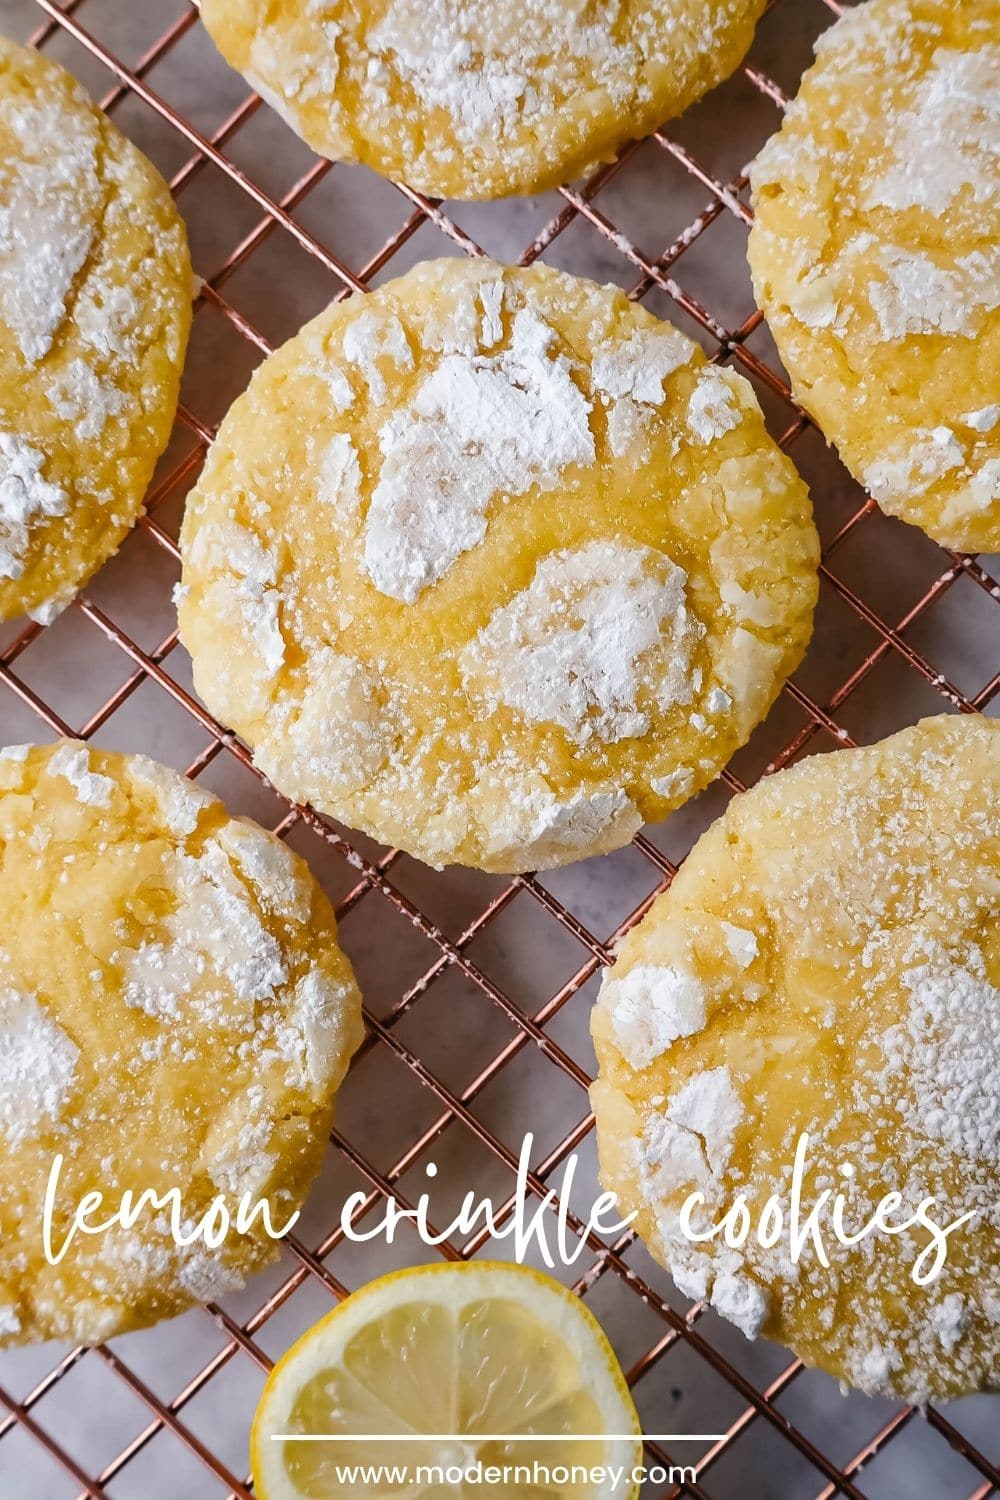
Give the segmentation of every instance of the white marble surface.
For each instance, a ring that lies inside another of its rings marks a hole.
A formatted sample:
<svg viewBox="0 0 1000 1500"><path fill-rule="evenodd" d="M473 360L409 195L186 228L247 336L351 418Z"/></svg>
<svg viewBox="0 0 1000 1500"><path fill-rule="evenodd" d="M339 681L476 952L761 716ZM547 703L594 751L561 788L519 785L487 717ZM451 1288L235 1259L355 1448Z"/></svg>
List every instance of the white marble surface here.
<svg viewBox="0 0 1000 1500"><path fill-rule="evenodd" d="M397 1028L397 1035L447 1087L459 1093L514 1033L514 1025L465 978L451 969L438 978ZM587 961L586 950L523 891L469 949L471 959L523 1009L532 1013ZM93 1475L148 1423L149 1411L97 1354L90 1353L39 1403L33 1415ZM74 609L33 643L14 669L68 724L78 729L130 672L130 662ZM366 1056L344 1089L339 1126L368 1162L382 1172L440 1112L440 1104L384 1046ZM471 1110L516 1152L527 1127L535 1131L537 1160L587 1113L585 1094L529 1043L475 1099ZM225 283L224 294L269 340L282 340L340 289L337 280L280 229ZM893 626L948 563L921 534L875 514L834 554L836 572ZM646 144L596 203L644 254L655 257L710 200L709 191L655 145ZM365 171L338 165L297 211L299 221L356 271L411 211L397 190ZM437 948L377 894L369 894L346 916L342 933L373 1012L383 1013L436 960ZM906 633L909 641L968 695L979 691L998 667L997 607L965 578ZM741 1414L745 1401L681 1342L641 1380L636 1394L644 1421L660 1430L721 1430ZM778 123L776 109L740 76L670 130L708 172L728 182ZM89 588L88 597L147 649L173 628L169 591L177 567L139 531ZM765 1420L757 1419L706 1476L704 1489L717 1500L803 1500L822 1491L823 1479ZM978 1477L919 1419L862 1474L859 1486L873 1500L972 1495ZM550 876L544 885L602 941L656 884L655 869L633 849ZM889 1404L840 1394L829 1379L807 1372L777 1402L780 1411L835 1461L845 1461L874 1434L893 1411ZM197 24L149 75L149 85L207 133L246 95ZM116 1353L159 1397L170 1401L226 1341L210 1317L198 1310L171 1324L115 1342ZM674 268L678 282L732 330L753 311L741 226L725 212ZM239 1351L184 1409L181 1420L239 1476L246 1472L246 1430L263 1377L251 1358ZM206 422L216 421L245 383L257 356L216 309L199 309L183 391L187 406ZM152 683L146 683L97 731L97 743L149 752L183 769L207 744L205 732ZM209 278L260 218L260 210L218 169L208 166L181 194L198 272ZM845 702L837 719L858 740L871 740L944 704L914 671L892 652ZM107 1486L117 1500L213 1500L227 1489L169 1433L160 1433ZM879 638L827 587L812 649L796 680L819 703L861 662ZM511 1177L463 1124L452 1124L401 1185L416 1194L429 1156L440 1164L433 1205L440 1220L469 1185L505 1197ZM454 938L505 882L464 872L434 874L403 857L391 870L392 882ZM781 0L762 25L751 60L791 93L815 36L832 18L821 0ZM268 109L261 109L227 147L232 160L279 198L314 159ZM184 8L184 0L85 0L77 18L129 65ZM455 221L496 257L514 259L561 205L552 193L536 199L449 208ZM6 1500L63 1500L79 1491L29 1435L15 1430L0 1441L0 1495ZM628 1366L664 1334L663 1322L608 1273L588 1297ZM821 531L829 538L858 503L858 490L811 432L792 451L813 489ZM635 267L580 218L550 246L546 260L581 274L632 286ZM128 96L114 116L168 175L182 167L191 149L148 105ZM697 1325L746 1376L762 1388L787 1365L788 1355L765 1342L753 1346L709 1313ZM340 1152L333 1149L305 1216L303 1239L316 1244L335 1221L343 1197L363 1180ZM336 1249L327 1264L347 1287L429 1253L414 1241ZM274 825L283 806L223 754L202 777L235 808ZM309 1282L260 1330L258 1345L273 1357L330 1304L329 1293ZM733 767L744 780L756 776L805 721L801 710L785 696ZM649 836L676 859L726 802L716 787ZM548 1031L589 1072L594 1064L586 1027L592 980L549 1022ZM21 1398L65 1353L48 1347L0 1355L0 1386ZM949 1419L997 1458L1000 1402L980 1397L948 1408ZM351 888L355 876L341 857L298 828L291 838L337 899ZM44 723L0 681L0 742L48 737ZM62 35L48 47L100 97L111 81L106 69ZM424 223L381 276L456 247L434 226ZM237 1321L249 1316L292 1263L290 1256L225 1305ZM33 0L0 0L0 29L24 39L41 16ZM677 1308L687 1306L638 1246L627 1257ZM583 1143L579 1208L596 1192L591 1137ZM788 427L788 407L760 389L776 434ZM175 533L184 500L180 486L157 515ZM659 290L646 305L698 333ZM164 663L176 681L189 686L187 661L179 648ZM193 446L190 431L179 426L168 458L174 463ZM762 327L749 346L773 363L773 351ZM0 626L0 649L18 631ZM820 734L810 748L832 747Z"/></svg>

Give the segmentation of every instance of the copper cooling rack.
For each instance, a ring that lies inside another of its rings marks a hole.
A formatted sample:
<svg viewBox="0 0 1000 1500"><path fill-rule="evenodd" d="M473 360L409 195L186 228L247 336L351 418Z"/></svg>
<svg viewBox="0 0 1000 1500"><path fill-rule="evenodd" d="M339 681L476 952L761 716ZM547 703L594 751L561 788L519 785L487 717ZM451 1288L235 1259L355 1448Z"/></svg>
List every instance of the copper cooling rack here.
<svg viewBox="0 0 1000 1500"><path fill-rule="evenodd" d="M344 1193L361 1186L366 1198L354 1221L362 1229L390 1193L406 1205L426 1184L417 1169L450 1154L509 1211L521 1133L537 1130L529 1192L541 1200L576 1151L594 1172L585 1027L597 977L615 942L667 885L698 831L736 789L808 752L874 739L927 711L996 712L1000 701L1000 592L995 561L951 554L880 514L849 479L794 403L750 296L742 255L750 213L744 163L774 128L808 58L808 44L843 8L833 0L775 0L742 72L702 106L578 185L524 204L447 205L310 156L218 60L187 0L0 0L35 43L68 64L166 171L189 225L202 281L181 410L140 529L62 620L0 632L0 740L67 734L153 753L222 788L307 856L336 899L346 945L363 969L379 950L378 978L366 988L368 1036L348 1084L325 1175L278 1268L234 1299L109 1347L7 1354L0 1362L0 1495L251 1497L244 1452L254 1400L273 1358L333 1301L388 1265L385 1249L347 1245L338 1222ZM586 873L498 880L428 871L277 798L254 771L247 750L196 702L170 608L179 514L219 418L255 364L309 312L433 254L482 254L481 243L502 259L547 260L614 279L752 379L775 433L810 481L824 543L823 594L814 649L763 728L705 799ZM616 1339L647 1428L725 1433L695 1450L650 1444L650 1462L693 1466L694 1476L654 1492L702 1498L988 1496L1000 1491L996 1404L988 1398L918 1411L848 1396L774 1346L749 1346L702 1307L685 1303L628 1232L611 1243L589 1234L575 1283ZM659 249L636 244L638 210L663 225ZM490 1249L485 1233L440 1248L452 1260ZM429 1258L415 1240L395 1249L393 1263ZM468 1043L464 1073L447 1045L454 1028ZM373 1107L374 1062L392 1103ZM282 288L299 287L298 317L289 321ZM299 164L282 182L278 159Z"/></svg>

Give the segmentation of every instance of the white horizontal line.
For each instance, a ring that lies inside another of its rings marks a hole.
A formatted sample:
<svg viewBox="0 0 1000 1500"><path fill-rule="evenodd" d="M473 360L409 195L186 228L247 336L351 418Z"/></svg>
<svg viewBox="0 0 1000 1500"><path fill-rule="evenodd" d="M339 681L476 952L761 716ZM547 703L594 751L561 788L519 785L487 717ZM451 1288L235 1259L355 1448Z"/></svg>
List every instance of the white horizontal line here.
<svg viewBox="0 0 1000 1500"><path fill-rule="evenodd" d="M723 1440L727 1434L697 1433L629 1433L612 1434L588 1434L566 1433L532 1434L461 1433L443 1434L405 1433L371 1433L349 1434L283 1433L271 1434L271 1441L320 1442L406 1442L479 1444L489 1442L556 1442L567 1443L587 1441L612 1442L654 1441L665 1442L706 1442Z"/></svg>

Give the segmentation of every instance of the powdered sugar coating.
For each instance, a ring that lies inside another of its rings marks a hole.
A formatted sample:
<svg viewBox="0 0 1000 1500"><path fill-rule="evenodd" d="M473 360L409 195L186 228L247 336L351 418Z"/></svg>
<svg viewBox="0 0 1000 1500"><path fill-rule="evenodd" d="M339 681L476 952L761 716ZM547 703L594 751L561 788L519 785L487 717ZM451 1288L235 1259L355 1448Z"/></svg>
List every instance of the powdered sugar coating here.
<svg viewBox="0 0 1000 1500"><path fill-rule="evenodd" d="M664 1053L676 1039L694 1034L704 1026L707 1018L706 994L698 978L685 970L671 966L638 964L621 979L612 978L606 986L605 1003L610 1006L615 1043L632 1068L642 1068Z"/></svg>
<svg viewBox="0 0 1000 1500"><path fill-rule="evenodd" d="M592 1018L601 1074L593 1089L603 1184L639 1213L638 1230L687 1296L705 1298L751 1337L764 1330L806 1360L866 1391L921 1400L995 1387L1000 1369L1000 1330L990 1289L996 1283L1000 1142L996 1102L1000 1079L1000 723L956 716L930 719L869 749L813 757L737 798L692 851L670 889L622 944ZM944 1268L927 1286L915 1286L909 1273L930 1236L917 1226L891 1237L876 1233L848 1249L833 1234L830 1206L820 1216L827 1267L809 1236L797 1265L791 1256L787 1225L795 1145L802 1131L809 1135L801 1220L824 1194L845 1193L845 1228L856 1234L888 1191L902 1194L896 1225L932 1197L931 1215L942 1227L971 1212L972 1220L951 1236ZM737 1249L717 1239L695 1244L683 1231L677 1214L695 1189L705 1196L691 1227L702 1234L742 1195L753 1227L772 1194L784 1205L785 1231L762 1246L753 1231ZM633 1041L659 1025L656 990L646 975L690 975L705 1021L662 1046L632 1051ZM643 1002L624 1018L620 997L627 991Z"/></svg>
<svg viewBox="0 0 1000 1500"><path fill-rule="evenodd" d="M65 743L59 747L51 757L46 768L47 775L61 777L70 784L77 799L82 803L104 808L110 805L114 789L113 780L90 769L91 755L87 746Z"/></svg>
<svg viewBox="0 0 1000 1500"><path fill-rule="evenodd" d="M952 960L943 944L931 939L902 974L902 986L909 995L909 1007L902 1021L883 1035L881 1046L886 1059L884 1083L889 1092L902 1069L908 1071L913 1095L904 1108L910 1129L944 1145L959 1156L988 1161L1000 1161L1000 1010L1000 989L987 978L977 950L970 957L979 974Z"/></svg>
<svg viewBox="0 0 1000 1500"><path fill-rule="evenodd" d="M708 444L737 427L741 419L741 415L737 397L737 387L725 373L714 369L705 373L696 386L690 397L688 407L688 424L700 443Z"/></svg>
<svg viewBox="0 0 1000 1500"><path fill-rule="evenodd" d="M23 1140L37 1135L44 1127L62 1122L63 1110L74 1081L79 1050L62 1029L49 1018L33 997L10 990L0 990L0 1133L8 1147L17 1147Z"/></svg>
<svg viewBox="0 0 1000 1500"><path fill-rule="evenodd" d="M19 579L24 573L30 545L32 527L45 518L65 515L70 498L64 489L45 478L42 472L45 461L44 455L15 434L0 431L0 578Z"/></svg>
<svg viewBox="0 0 1000 1500"><path fill-rule="evenodd" d="M756 1339L766 1323L770 1309L768 1294L750 1278L723 1271L716 1276L712 1286L710 1302L712 1307L724 1318L735 1325L750 1340Z"/></svg>
<svg viewBox="0 0 1000 1500"><path fill-rule="evenodd" d="M803 487L767 436L749 387L737 375L717 372L691 342L614 292L545 268L510 270L484 260L426 263L369 296L334 306L264 364L227 419L185 512L180 620L200 694L253 748L257 763L280 790L438 865L454 861L507 870L553 865L616 847L708 782L763 714L806 641L815 589L816 544ZM686 421L693 392L717 386L734 417L704 444ZM352 400L330 403L327 370L348 371Z"/></svg>
<svg viewBox="0 0 1000 1500"><path fill-rule="evenodd" d="M0 1250L0 1344L55 1337L90 1342L148 1324L233 1288L274 1254L264 1235L232 1233L217 1250L175 1247L163 1214L141 1213L134 1227L75 1242L57 1267L45 1261L39 1231L43 1196L55 1152L65 1155L54 1225L58 1237L83 1190L102 1190L110 1215L125 1192L180 1190L188 1231L220 1191L232 1215L243 1193L268 1199L273 1223L281 1225L301 1202L320 1161L331 1119L333 1097L361 1033L359 998L327 902L302 862L263 829L229 818L219 802L164 766L67 742L0 757L0 1155L10 1216Z"/></svg>
<svg viewBox="0 0 1000 1500"><path fill-rule="evenodd" d="M165 185L145 158L106 119L67 73L40 55L0 38L0 620L23 612L44 623L54 618L96 568L115 551L139 512L146 485L169 433L191 313L191 277L184 231Z"/></svg>
<svg viewBox="0 0 1000 1500"><path fill-rule="evenodd" d="M969 552L1000 547L1000 495L982 474L1000 455L1000 432L990 417L1000 393L1000 18L989 4L952 5L951 0L870 0L847 11L817 45L818 56L780 130L751 168L756 215L749 248L755 287L796 393L852 471L886 510L920 526L947 546ZM945 430L948 444L934 443L930 435Z"/></svg>
<svg viewBox="0 0 1000 1500"><path fill-rule="evenodd" d="M76 278L92 248L102 196L98 172L100 129L96 113L81 109L71 116L52 95L35 96L8 89L0 97L0 127L12 136L16 147L0 166L0 317L13 333L25 360L33 365L49 353L55 335L66 315L67 301Z"/></svg>
<svg viewBox="0 0 1000 1500"><path fill-rule="evenodd" d="M312 147L328 157L359 161L439 197L485 198L537 191L568 179L683 109L735 68L748 46L765 0L656 0L624 11L611 0L570 7L552 0L527 0L499 9L485 0L391 0L385 4L347 4L345 0L327 0L275 10L259 0L205 0L202 18L225 56Z"/></svg>
<svg viewBox="0 0 1000 1500"><path fill-rule="evenodd" d="M497 497L554 489L570 464L592 464L596 451L587 418L591 408L571 377L569 360L563 355L548 356L555 332L528 306L514 316L509 349L494 356L471 351L447 354L419 384L408 408L392 415L379 432L382 463L365 522L364 563L369 576L381 593L411 604L425 587L440 578L460 554L481 543L486 531L486 511ZM345 333L345 344L360 318Z"/></svg>
<svg viewBox="0 0 1000 1500"><path fill-rule="evenodd" d="M459 662L466 684L523 715L528 721L557 723L575 745L584 746L594 736L609 743L646 734L651 722L643 704L666 706L691 701L691 660L694 648L704 632L685 604L686 575L662 552L596 541L573 551L551 553L541 561L528 587L493 614L463 652Z"/></svg>

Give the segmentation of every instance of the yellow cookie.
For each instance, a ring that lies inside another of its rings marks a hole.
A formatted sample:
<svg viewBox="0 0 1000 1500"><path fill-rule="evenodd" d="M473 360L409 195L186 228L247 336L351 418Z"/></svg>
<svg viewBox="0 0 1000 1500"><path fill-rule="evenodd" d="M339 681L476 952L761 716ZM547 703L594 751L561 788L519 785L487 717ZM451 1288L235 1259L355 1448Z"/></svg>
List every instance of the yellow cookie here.
<svg viewBox="0 0 1000 1500"><path fill-rule="evenodd" d="M592 1089L603 1181L638 1218L638 1231L687 1296L704 1299L752 1338L761 1331L791 1347L802 1359L865 1391L920 1401L995 1387L1000 1383L1000 925L1000 722L942 715L869 748L814 757L740 795L694 848L671 888L620 946L617 963L603 983L592 1026L601 1072ZM685 1230L681 1205L693 1192L702 1194L687 1228L700 1236L735 1208L730 1240L695 1241ZM796 1258L791 1206L796 1149L805 1132L799 1223L806 1243ZM886 1194L895 1194L872 1232L861 1233Z"/></svg>
<svg viewBox="0 0 1000 1500"><path fill-rule="evenodd" d="M349 964L337 946L332 909L306 868L280 841L248 822L231 818L214 796L144 757L107 753L66 740L52 747L0 749L0 1256L0 1345L53 1338L91 1343L146 1325L233 1289L275 1253L258 1217L250 1234L230 1233L212 1249L192 1232L220 1194L232 1219L245 1193L250 1209L266 1198L275 1231L303 1201L327 1144L334 1095L361 1034L359 999ZM91 1226L111 1221L124 1196L148 1191L164 1199L98 1234L69 1236L76 1207L88 1192L104 1195L85 1220ZM42 1204L58 1155L65 1159L55 1177L47 1257ZM213 1234L223 1224L218 1212L208 1220ZM193 1241L182 1249L170 1231Z"/></svg>
<svg viewBox="0 0 1000 1500"><path fill-rule="evenodd" d="M920 527L944 545L963 551L1000 550L1000 4L992 0L868 0L845 14L817 45L818 58L778 134L767 144L751 170L756 214L749 252L756 292L797 397L837 448L847 467L886 511Z"/></svg>
<svg viewBox="0 0 1000 1500"><path fill-rule="evenodd" d="M320 155L362 163L434 196L479 199L539 191L576 176L681 111L733 72L746 52L766 0L577 0L556 4L546 0L382 0L286 0L202 0L201 17L223 54Z"/></svg>
<svg viewBox="0 0 1000 1500"><path fill-rule="evenodd" d="M64 69L0 37L0 620L27 613L44 623L54 617L120 544L140 513L147 485L171 430L191 316L192 281L185 231L164 182L144 156L125 139Z"/></svg>
<svg viewBox="0 0 1000 1500"><path fill-rule="evenodd" d="M502 872L557 864L616 847L711 781L761 718L806 647L817 586L817 545L805 486L768 436L750 386L621 294L540 266L513 271L486 261L446 260L424 264L369 296L333 305L267 361L225 419L185 513L180 621L200 695L218 717L238 730L278 789L435 865L456 861Z"/></svg>

